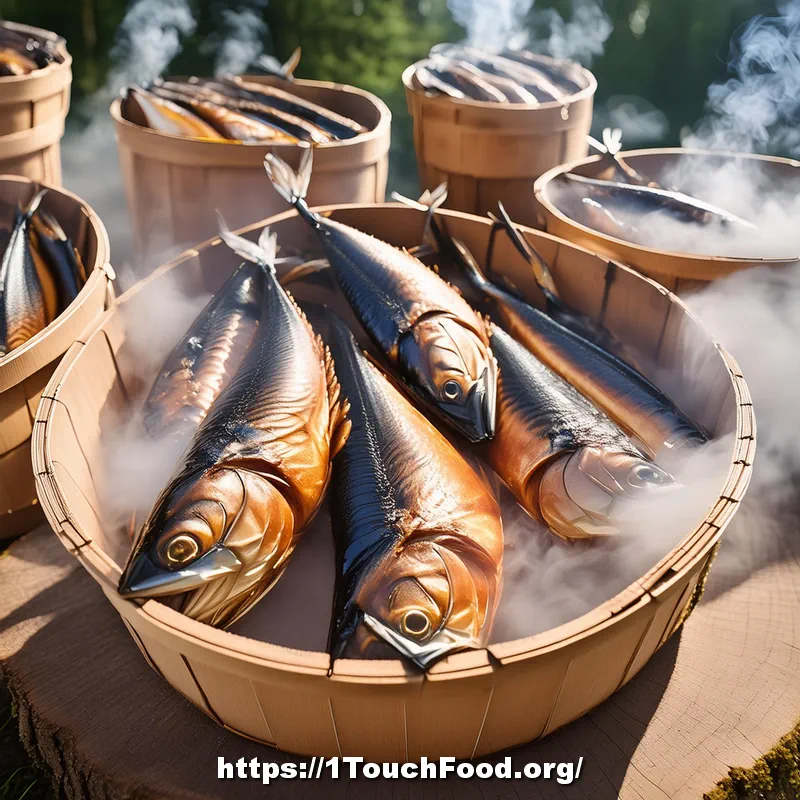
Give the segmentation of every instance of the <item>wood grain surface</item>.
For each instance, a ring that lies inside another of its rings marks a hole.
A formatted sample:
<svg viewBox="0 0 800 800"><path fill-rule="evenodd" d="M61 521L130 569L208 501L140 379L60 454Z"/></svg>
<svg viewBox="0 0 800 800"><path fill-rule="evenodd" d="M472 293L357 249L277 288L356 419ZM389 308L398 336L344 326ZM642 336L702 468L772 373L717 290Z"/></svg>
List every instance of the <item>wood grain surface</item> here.
<svg viewBox="0 0 800 800"><path fill-rule="evenodd" d="M190 704L149 669L121 621L96 584L47 529L34 530L12 546L0 560L0 664L18 705L21 734L28 748L48 767L66 797L113 798L186 798L253 797L318 798L578 798L640 800L700 798L734 765L749 766L800 718L800 547L795 536L784 536L765 549L746 513L724 543L703 601L684 626L628 685L591 713L541 741L509 751L516 769L528 761L584 760L580 779L567 787L551 781L500 780L444 781L287 781L266 790L259 781L216 780L217 759L295 760L225 731Z"/></svg>

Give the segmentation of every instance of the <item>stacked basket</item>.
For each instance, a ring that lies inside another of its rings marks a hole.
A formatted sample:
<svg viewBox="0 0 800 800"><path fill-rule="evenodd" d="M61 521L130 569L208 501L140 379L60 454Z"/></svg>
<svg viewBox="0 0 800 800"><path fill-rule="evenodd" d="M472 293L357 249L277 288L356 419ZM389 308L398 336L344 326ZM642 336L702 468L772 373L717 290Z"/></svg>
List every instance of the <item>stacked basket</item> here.
<svg viewBox="0 0 800 800"><path fill-rule="evenodd" d="M64 40L53 33L33 27L2 21L2 26L42 41L49 41L62 58L60 62L54 61L45 67L21 76L0 77L0 174L18 175L53 185L61 185L60 141L64 132L64 126L70 103L71 67L72 60L66 49Z"/></svg>

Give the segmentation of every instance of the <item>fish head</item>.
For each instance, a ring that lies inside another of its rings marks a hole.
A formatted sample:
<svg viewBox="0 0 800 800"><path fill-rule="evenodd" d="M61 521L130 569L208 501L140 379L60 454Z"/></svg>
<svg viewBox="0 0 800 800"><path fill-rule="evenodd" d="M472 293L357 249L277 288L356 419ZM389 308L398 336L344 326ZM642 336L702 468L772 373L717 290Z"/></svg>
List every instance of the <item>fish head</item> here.
<svg viewBox="0 0 800 800"><path fill-rule="evenodd" d="M436 314L421 318L401 339L398 351L399 367L417 395L471 442L481 442L494 436L497 377L497 366L490 349L477 333L452 316L444 314Z"/></svg>
<svg viewBox="0 0 800 800"><path fill-rule="evenodd" d="M227 582L230 590L244 572L254 573L252 583L256 584L259 574L255 564L266 569L280 542L291 529L291 512L277 490L262 476L248 470L225 466L216 466L191 475L169 487L159 500L144 527L119 582L120 595L130 598L149 598L189 593L182 611L192 617L215 622L228 595L221 582Z"/></svg>
<svg viewBox="0 0 800 800"><path fill-rule="evenodd" d="M681 485L664 469L640 455L596 447L584 447L573 453L561 456L549 464L539 482L528 488L538 494L538 506L545 521L557 535L570 539L601 538L635 531L646 519L647 504L679 489Z"/></svg>
<svg viewBox="0 0 800 800"><path fill-rule="evenodd" d="M368 574L358 587L351 606L358 609L356 626L352 627L347 652L363 657L388 645L423 669L454 651L482 647L487 615L494 607L495 585L479 577L479 571L456 551L433 540L419 540L410 543L398 551L391 550Z"/></svg>

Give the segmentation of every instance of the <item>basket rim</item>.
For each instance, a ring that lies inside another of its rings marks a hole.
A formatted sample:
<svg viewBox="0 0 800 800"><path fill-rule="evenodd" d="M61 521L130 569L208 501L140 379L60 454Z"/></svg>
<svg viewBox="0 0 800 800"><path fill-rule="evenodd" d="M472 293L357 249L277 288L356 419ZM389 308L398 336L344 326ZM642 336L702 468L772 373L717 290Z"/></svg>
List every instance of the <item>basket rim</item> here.
<svg viewBox="0 0 800 800"><path fill-rule="evenodd" d="M406 91L415 95L425 97L427 102L446 104L478 109L491 109L501 114L528 113L539 111L559 110L565 107L569 107L594 96L598 87L598 82L596 77L589 69L578 63L567 59L563 59L579 68L580 72L587 82L586 86L563 101L556 100L542 103L535 106L524 103L497 103L492 101L476 100L469 98L455 98L445 95L438 95L416 87L413 82L413 75L418 64L426 59L422 59L408 66L402 73L402 81ZM558 62L558 59L541 56L549 61Z"/></svg>
<svg viewBox="0 0 800 800"><path fill-rule="evenodd" d="M21 176L0 174L0 186L11 183L30 185L33 192L45 187L49 192L59 195L75 203L84 214L89 226L93 229L97 243L96 265L93 266L84 285L75 298L50 324L22 345L0 359L0 393L21 382L43 366L37 362L32 370L20 370L9 382L7 376L9 372L16 373L14 367L28 359L29 354L40 346L44 341L54 339L59 335L74 313L94 293L96 283L101 280L111 280L113 273L110 263L110 243L106 229L101 219L89 204L73 193L63 188L41 181L37 181ZM72 342L65 340L64 346L57 347L58 351L53 357L59 357L68 350Z"/></svg>
<svg viewBox="0 0 800 800"><path fill-rule="evenodd" d="M746 266L778 266L798 262L800 256L750 258L746 257L715 256L652 248L634 243L603 233L574 220L561 211L547 196L547 190L551 182L562 174L600 162L604 156L594 155L560 165L549 170L537 179L534 185L534 196L546 212L561 222L598 240L607 242L645 257L655 255L684 260L697 265L701 268L713 264L726 264L732 268ZM666 148L644 148L621 152L619 156L629 159L652 155L717 157L743 159L760 162L774 163L800 169L800 161L782 157L725 150L711 150L699 148L670 147ZM705 279L706 274L688 269L675 272L676 277L690 279ZM648 271L661 272L657 267L648 266ZM707 279L714 279L721 276L714 274Z"/></svg>
<svg viewBox="0 0 800 800"><path fill-rule="evenodd" d="M28 81L37 80L42 77L46 77L61 69L71 69L73 59L66 47L66 40L59 35L49 30L21 23L13 22L9 20L0 20L0 28L8 28L15 30L27 32L33 35L56 43L60 47L65 59L59 63L54 62L25 75L0 77L0 87L5 87Z"/></svg>
<svg viewBox="0 0 800 800"><path fill-rule="evenodd" d="M349 139L319 144L314 147L314 152L350 146L366 144L385 137L391 126L392 114L387 104L378 96L366 90L346 84L308 79L294 79L293 84L357 95L372 104L379 113L378 123L372 128ZM163 132L141 126L124 118L121 112L121 98L117 97L112 102L109 108L109 112L116 125L123 129L140 135L178 142L190 141L205 148L217 150L233 146L251 149L261 149L268 148L272 151L295 151L299 144L271 144L267 142L239 142L223 140L207 140ZM243 75L239 77L252 81L270 83L270 76L256 75Z"/></svg>
<svg viewBox="0 0 800 800"><path fill-rule="evenodd" d="M114 313L116 305L99 317L93 331L71 347L51 379L37 413L33 444L33 463L40 503L58 538L96 580L122 616L136 615L165 634L210 650L280 670L296 671L365 684L407 683L420 679L401 660L363 661L339 659L332 663L326 652L294 649L221 630L188 618L155 600L134 601L121 598L116 592L116 582L122 571L112 559L79 531L67 509L50 454L48 430L63 385L88 342L103 331L103 323ZM705 518L649 571L613 597L578 618L541 633L451 655L425 673L425 678L434 680L470 678L492 669L492 662L504 663L533 658L574 639L588 638L650 602L699 563L716 544L750 482L755 445L756 425L748 388L736 362L679 298L651 279L622 264L612 263L651 285L680 307L684 314L705 331L727 367L737 403L736 418L736 442L724 488ZM223 245L219 237L214 237L171 260L117 298L117 303L124 302L150 283L205 248ZM362 204L322 205L315 210L326 213L350 209L394 208L409 213L423 213L400 203ZM242 228L239 233L247 233L298 215L293 209ZM523 229L527 236L544 237L569 248L591 254L590 250L530 228ZM487 219L451 210L437 210L438 214L489 224Z"/></svg>

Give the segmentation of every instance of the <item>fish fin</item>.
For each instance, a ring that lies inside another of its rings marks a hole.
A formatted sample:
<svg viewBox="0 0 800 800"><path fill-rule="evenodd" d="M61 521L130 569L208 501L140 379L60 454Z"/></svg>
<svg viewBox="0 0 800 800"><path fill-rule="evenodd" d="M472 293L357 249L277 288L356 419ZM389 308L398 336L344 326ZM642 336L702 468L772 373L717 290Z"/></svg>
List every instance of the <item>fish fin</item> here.
<svg viewBox="0 0 800 800"><path fill-rule="evenodd" d="M288 81L294 78L294 73L300 61L302 54L302 48L298 45L287 60L281 67L280 72Z"/></svg>
<svg viewBox="0 0 800 800"><path fill-rule="evenodd" d="M325 346L323 352L324 363L326 372L327 387L329 403L329 417L330 457L335 456L344 445L349 435L353 422L347 418L350 407L349 401L341 395L341 388L336 374L334 361L329 348Z"/></svg>
<svg viewBox="0 0 800 800"><path fill-rule="evenodd" d="M292 205L296 205L305 199L310 181L313 164L313 151L311 147L306 147L301 158L300 165L296 173L286 162L272 153L268 153L265 158L264 167L275 189L283 199Z"/></svg>
<svg viewBox="0 0 800 800"><path fill-rule="evenodd" d="M218 220L220 237L225 244L238 255L246 260L260 265L275 274L275 261L277 249L277 234L269 234L269 228L265 228L260 235L258 243L254 243L230 231L221 213L217 210L216 212Z"/></svg>
<svg viewBox="0 0 800 800"><path fill-rule="evenodd" d="M329 260L322 258L305 262L290 269L280 277L279 282L285 287L294 281L301 280L308 275L321 271L330 267Z"/></svg>
<svg viewBox="0 0 800 800"><path fill-rule="evenodd" d="M468 278L475 287L483 291L488 286L489 282L474 256L464 243L456 237L451 237L452 243L457 253Z"/></svg>

